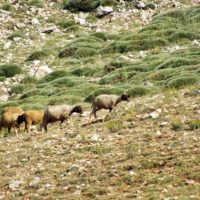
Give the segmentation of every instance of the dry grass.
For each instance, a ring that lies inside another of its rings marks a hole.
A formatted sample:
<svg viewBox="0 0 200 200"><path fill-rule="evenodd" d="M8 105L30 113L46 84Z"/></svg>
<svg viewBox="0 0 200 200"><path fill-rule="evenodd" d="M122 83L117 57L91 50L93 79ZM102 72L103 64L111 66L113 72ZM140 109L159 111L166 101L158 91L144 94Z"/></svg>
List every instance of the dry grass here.
<svg viewBox="0 0 200 200"><path fill-rule="evenodd" d="M113 113L108 122L93 124L89 126L79 127L87 121L87 117L82 117L74 116L74 126L70 127L67 123L59 130L59 124L54 124L49 127L49 133L33 132L30 134L22 134L5 137L1 134L0 143L0 154L1 158L0 171L0 199L131 199L135 198L142 199L200 199L200 180L199 165L200 157L199 142L200 138L198 129L189 130L189 125L191 122L199 119L198 111L200 107L199 103L200 98L199 95L190 95L195 88L192 87L178 91L171 90L165 93L150 97L137 98L127 106L126 103L121 103L118 108L120 117L119 121ZM183 129L176 131L172 130L171 125L172 121L180 121L183 125ZM144 116L158 109L162 109L158 117L154 119ZM18 183L15 181L20 181L18 186L12 188L12 183ZM105 113L101 110L98 115L102 117ZM97 140L94 139L93 135L97 135Z"/></svg>

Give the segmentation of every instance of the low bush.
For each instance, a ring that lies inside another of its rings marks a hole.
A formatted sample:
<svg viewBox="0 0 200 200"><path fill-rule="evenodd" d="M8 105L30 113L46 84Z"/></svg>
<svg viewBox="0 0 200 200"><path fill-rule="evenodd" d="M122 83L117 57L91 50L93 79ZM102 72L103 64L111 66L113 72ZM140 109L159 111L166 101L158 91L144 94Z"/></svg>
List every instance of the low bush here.
<svg viewBox="0 0 200 200"><path fill-rule="evenodd" d="M30 90L27 92L23 93L20 97L20 99L23 99L31 97L39 94L40 90L39 89L35 89L35 88L31 90Z"/></svg>
<svg viewBox="0 0 200 200"><path fill-rule="evenodd" d="M66 33L71 32L78 32L79 30L79 26L77 25L73 25L75 26L71 26L67 28L66 28L65 32L66 30Z"/></svg>
<svg viewBox="0 0 200 200"><path fill-rule="evenodd" d="M39 0L32 0L27 3L29 6L35 6L41 8L43 7L43 2Z"/></svg>
<svg viewBox="0 0 200 200"><path fill-rule="evenodd" d="M67 21L60 21L58 24L59 26L63 28L67 28L75 25L76 24L74 20L69 20Z"/></svg>
<svg viewBox="0 0 200 200"><path fill-rule="evenodd" d="M12 6L9 4L3 4L0 8L1 9L5 11L11 11L12 10Z"/></svg>
<svg viewBox="0 0 200 200"><path fill-rule="evenodd" d="M60 52L58 56L60 57L58 58L67 58L75 54L75 53L78 48L76 47L67 47L67 48Z"/></svg>
<svg viewBox="0 0 200 200"><path fill-rule="evenodd" d="M66 9L72 11L72 12L83 11L89 12L93 10L99 6L100 4L100 0L65 0L63 1L64 5L64 9Z"/></svg>
<svg viewBox="0 0 200 200"><path fill-rule="evenodd" d="M189 125L189 129L192 130L199 129L200 127L200 120L198 120L191 122Z"/></svg>
<svg viewBox="0 0 200 200"><path fill-rule="evenodd" d="M37 79L35 77L27 76L23 78L21 82L22 83L26 85L35 84L37 83Z"/></svg>
<svg viewBox="0 0 200 200"><path fill-rule="evenodd" d="M90 36L99 38L105 41L107 40L106 33L102 32L97 32L90 34Z"/></svg>
<svg viewBox="0 0 200 200"><path fill-rule="evenodd" d="M131 88L126 91L126 93L132 97L135 97L147 95L147 94L152 93L156 91L156 88L147 86L135 86Z"/></svg>
<svg viewBox="0 0 200 200"><path fill-rule="evenodd" d="M178 89L182 87L196 83L199 79L198 76L193 76L195 75L188 74L188 76L180 76L173 79L167 82L166 85L167 88L176 88Z"/></svg>
<svg viewBox="0 0 200 200"><path fill-rule="evenodd" d="M98 51L94 49L90 48L82 48L78 49L75 53L75 57L78 58L84 58L93 56L98 54Z"/></svg>
<svg viewBox="0 0 200 200"><path fill-rule="evenodd" d="M20 32L16 32L12 34L7 38L11 40L12 40L16 37L24 38L24 34Z"/></svg>
<svg viewBox="0 0 200 200"><path fill-rule="evenodd" d="M50 82L54 80L65 76L68 75L67 71L63 70L58 70L54 71L45 76L39 80L39 83L43 83Z"/></svg>
<svg viewBox="0 0 200 200"><path fill-rule="evenodd" d="M41 60L42 59L50 55L50 54L54 54L53 53L50 49L45 49L37 51L36 51L31 54L28 58L27 61Z"/></svg>
<svg viewBox="0 0 200 200"><path fill-rule="evenodd" d="M182 130L183 126L182 122L177 122L173 121L171 124L171 129L175 131L177 131Z"/></svg>
<svg viewBox="0 0 200 200"><path fill-rule="evenodd" d="M112 6L117 5L117 1L115 0L101 0L101 5L104 6Z"/></svg>
<svg viewBox="0 0 200 200"><path fill-rule="evenodd" d="M76 76L92 76L96 73L100 72L101 70L101 69L97 67L98 68L86 67L81 67L83 68L78 67L76 68L75 68L69 71L70 73Z"/></svg>
<svg viewBox="0 0 200 200"><path fill-rule="evenodd" d="M8 64L1 65L0 68L0 74L3 76L8 77L12 77L17 74L21 74L23 72L22 68L18 65L13 63L6 63Z"/></svg>
<svg viewBox="0 0 200 200"><path fill-rule="evenodd" d="M26 87L24 84L16 84L18 85L13 85L15 86L11 87L11 89L10 93L13 94L13 93L18 94L22 94Z"/></svg>

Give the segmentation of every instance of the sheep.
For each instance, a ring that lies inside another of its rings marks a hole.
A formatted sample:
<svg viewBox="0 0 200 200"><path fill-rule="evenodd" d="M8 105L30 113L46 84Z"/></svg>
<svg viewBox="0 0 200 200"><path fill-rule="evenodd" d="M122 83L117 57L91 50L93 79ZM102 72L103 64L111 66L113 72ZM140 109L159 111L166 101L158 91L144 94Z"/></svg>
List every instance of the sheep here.
<svg viewBox="0 0 200 200"><path fill-rule="evenodd" d="M125 101L129 101L130 97L130 96L126 94L122 94L121 96L111 95L104 94L97 96L94 100L92 106L92 110L90 114L88 124L90 124L91 120L92 114L94 114L95 120L97 118L96 113L98 110L104 109L108 109L109 111L109 112L105 117L103 121L105 121L107 117L111 112L114 108L114 110L117 116L117 112L115 110L115 106L116 108L117 104L123 100Z"/></svg>
<svg viewBox="0 0 200 200"><path fill-rule="evenodd" d="M16 128L18 128L17 119L19 115L19 113L6 112L2 114L0 125L0 133L3 127L8 128L8 132L10 135L11 128L14 128L16 134L18 133Z"/></svg>
<svg viewBox="0 0 200 200"><path fill-rule="evenodd" d="M4 107L3 112L2 110L2 114L7 113L5 112L16 113L21 114L25 112L19 107Z"/></svg>
<svg viewBox="0 0 200 200"><path fill-rule="evenodd" d="M26 132L29 132L30 130L30 128L32 124L36 125L37 124L41 124L43 120L44 112L45 111L39 110L29 110L18 116L17 122L19 125L23 122L25 122L25 128Z"/></svg>
<svg viewBox="0 0 200 200"><path fill-rule="evenodd" d="M47 132L47 125L48 123L52 123L58 121L60 121L60 127L64 120L70 119L70 116L75 112L82 114L83 112L83 110L81 106L78 106L72 107L68 105L58 105L56 106L48 106L47 110L44 113L43 121L40 128L41 128L41 131L44 126L45 132Z"/></svg>

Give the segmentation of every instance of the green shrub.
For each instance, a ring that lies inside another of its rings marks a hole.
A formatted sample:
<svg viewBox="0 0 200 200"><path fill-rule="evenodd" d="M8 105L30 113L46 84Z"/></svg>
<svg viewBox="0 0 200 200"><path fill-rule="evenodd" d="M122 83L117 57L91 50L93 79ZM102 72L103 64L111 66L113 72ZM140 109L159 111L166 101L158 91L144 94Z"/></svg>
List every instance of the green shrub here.
<svg viewBox="0 0 200 200"><path fill-rule="evenodd" d="M1 6L0 9L7 11L11 11L12 10L12 6L9 4L5 4Z"/></svg>
<svg viewBox="0 0 200 200"><path fill-rule="evenodd" d="M36 51L31 54L28 58L27 61L41 60L42 59L48 56L53 53L51 50L47 49L43 49L43 50Z"/></svg>
<svg viewBox="0 0 200 200"><path fill-rule="evenodd" d="M54 80L65 76L68 75L67 71L63 70L57 70L55 71L54 71L45 76L41 79L40 78L39 83L43 83L50 82Z"/></svg>
<svg viewBox="0 0 200 200"><path fill-rule="evenodd" d="M31 6L35 6L41 8L43 7L43 2L39 0L30 0L32 1L28 2L28 5Z"/></svg>
<svg viewBox="0 0 200 200"><path fill-rule="evenodd" d="M0 76L0 82L4 82L6 79L6 77L4 77ZM1 72L0 71L0 73L1 73Z"/></svg>
<svg viewBox="0 0 200 200"><path fill-rule="evenodd" d="M173 42L178 42L183 40L184 39L192 40L197 39L199 38L199 34L193 32L180 30L176 32L175 33L168 37L167 38L168 41Z"/></svg>
<svg viewBox="0 0 200 200"><path fill-rule="evenodd" d="M67 28L66 29L66 33L71 32L78 32L79 30L79 26L77 25L73 25L75 26L71 26Z"/></svg>
<svg viewBox="0 0 200 200"><path fill-rule="evenodd" d="M65 6L64 5L64 9L66 9L72 11L72 12L83 11L89 12L93 10L98 7L99 3L100 5L100 0L64 0L63 2Z"/></svg>
<svg viewBox="0 0 200 200"><path fill-rule="evenodd" d="M120 95L124 92L123 89L116 88L112 87L114 88L105 88L97 89L86 97L84 100L86 102L92 102L96 96L103 94L111 94Z"/></svg>
<svg viewBox="0 0 200 200"><path fill-rule="evenodd" d="M135 86L131 88L126 91L126 93L132 97L144 96L145 95L149 93L150 93L154 92L155 88L152 88L148 86Z"/></svg>
<svg viewBox="0 0 200 200"><path fill-rule="evenodd" d="M76 24L74 20L69 20L67 21L62 21L58 23L59 26L63 28L67 28L75 25Z"/></svg>
<svg viewBox="0 0 200 200"><path fill-rule="evenodd" d="M6 63L8 64L1 65L0 68L1 73L3 73L2 75L4 74L5 77L13 77L14 75L22 73L23 70L22 69L19 65L11 63Z"/></svg>
<svg viewBox="0 0 200 200"><path fill-rule="evenodd" d="M175 131L177 131L182 130L183 126L184 125L180 122L174 122L174 120L171 124L171 129Z"/></svg>
<svg viewBox="0 0 200 200"><path fill-rule="evenodd" d="M55 87L62 87L60 86L65 87L71 87L85 83L85 80L83 80L67 77L61 77L63 78L58 78L48 83L52 86Z"/></svg>
<svg viewBox="0 0 200 200"><path fill-rule="evenodd" d="M196 121L190 123L189 125L189 129L192 130L199 129L200 127L200 120L196 120Z"/></svg>
<svg viewBox="0 0 200 200"><path fill-rule="evenodd" d="M70 69L70 73L76 76L92 76L96 73L102 70L99 68L85 67L79 68L81 67L76 67L78 68L75 68L71 70Z"/></svg>
<svg viewBox="0 0 200 200"><path fill-rule="evenodd" d="M144 10L151 9L155 9L156 8L155 4L149 3L145 5Z"/></svg>
<svg viewBox="0 0 200 200"><path fill-rule="evenodd" d="M75 54L75 53L78 48L76 47L69 47L65 49L61 52L60 52L58 56L60 57L58 58L67 58Z"/></svg>
<svg viewBox="0 0 200 200"><path fill-rule="evenodd" d="M105 41L107 40L106 35L106 33L102 32L96 32L91 34L90 35L90 36L99 38Z"/></svg>
<svg viewBox="0 0 200 200"><path fill-rule="evenodd" d="M122 67L131 65L133 64L128 61L111 61L110 63L104 66L104 69L106 73L109 73L119 68L123 68Z"/></svg>
<svg viewBox="0 0 200 200"><path fill-rule="evenodd" d="M90 48L82 48L78 49L75 53L75 57L78 58L82 58L94 56L94 55L98 54L98 51L94 49Z"/></svg>
<svg viewBox="0 0 200 200"><path fill-rule="evenodd" d="M117 1L115 0L101 0L101 5L104 6L110 6L118 4L117 3Z"/></svg>
<svg viewBox="0 0 200 200"><path fill-rule="evenodd" d="M173 79L167 82L167 88L176 88L178 89L184 86L189 85L196 83L199 79L197 76L191 75L187 75L189 76L180 76Z"/></svg>
<svg viewBox="0 0 200 200"><path fill-rule="evenodd" d="M27 76L23 78L21 82L26 85L35 84L37 83L37 79L35 77Z"/></svg>
<svg viewBox="0 0 200 200"><path fill-rule="evenodd" d="M14 85L11 89L10 93L13 94L13 93L18 94L22 94L26 87L24 84L17 84L19 85Z"/></svg>
<svg viewBox="0 0 200 200"><path fill-rule="evenodd" d="M194 65L199 63L198 59L190 59L178 57L179 58L172 58L167 60L163 63L158 66L157 69L173 68L182 67L180 66L189 65Z"/></svg>
<svg viewBox="0 0 200 200"><path fill-rule="evenodd" d="M35 88L31 90L30 90L27 92L23 93L20 97L20 99L23 99L31 97L39 94L40 90L39 89L35 89Z"/></svg>
<svg viewBox="0 0 200 200"><path fill-rule="evenodd" d="M7 38L11 40L12 40L16 37L24 38L24 34L20 32L16 32L12 34Z"/></svg>
<svg viewBox="0 0 200 200"><path fill-rule="evenodd" d="M173 69L169 68L171 69L166 69L158 70L152 73L148 76L150 80L154 80L159 81L166 80L176 75L179 75L180 72L175 69Z"/></svg>
<svg viewBox="0 0 200 200"><path fill-rule="evenodd" d="M90 15L86 17L87 22L92 23L94 23L98 21L98 18L93 15Z"/></svg>
<svg viewBox="0 0 200 200"><path fill-rule="evenodd" d="M49 105L54 105L65 104L74 105L78 103L82 102L83 99L80 97L72 95L64 95L60 96L52 96L49 101Z"/></svg>

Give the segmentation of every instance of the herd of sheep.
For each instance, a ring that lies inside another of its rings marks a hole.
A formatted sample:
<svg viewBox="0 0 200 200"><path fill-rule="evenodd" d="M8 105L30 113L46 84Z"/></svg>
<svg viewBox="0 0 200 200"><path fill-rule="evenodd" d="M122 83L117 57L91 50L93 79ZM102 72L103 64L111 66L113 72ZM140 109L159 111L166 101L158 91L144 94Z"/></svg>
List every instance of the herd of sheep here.
<svg viewBox="0 0 200 200"><path fill-rule="evenodd" d="M17 129L19 128L20 124L24 122L25 124L25 130L29 133L31 125L40 124L40 129L41 131L43 127L47 133L47 125L50 123L57 122L55 121L60 121L60 127L63 122L63 121L69 119L70 121L70 116L74 113L78 113L82 114L84 112L83 111L82 107L78 105L73 107L68 105L57 105L55 106L48 106L48 107L45 111L39 110L33 110L25 111L25 112L19 107L6 107L3 109L0 124L0 131L1 131L3 127L8 129L8 131L9 135L12 127L14 129L16 134L17 134ZM130 97L130 96L126 94L122 94L121 96L103 94L98 96L94 99L92 106L92 109L90 114L88 124L90 124L92 115L94 115L95 119L97 118L96 113L98 110L105 109L109 110L109 115L112 110L116 112L115 108L119 102L124 101L129 101ZM107 119L108 115L106 115L104 119L105 120Z"/></svg>

